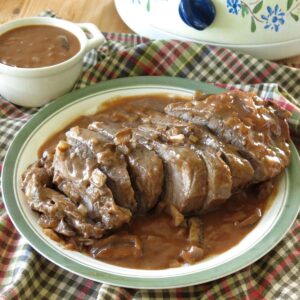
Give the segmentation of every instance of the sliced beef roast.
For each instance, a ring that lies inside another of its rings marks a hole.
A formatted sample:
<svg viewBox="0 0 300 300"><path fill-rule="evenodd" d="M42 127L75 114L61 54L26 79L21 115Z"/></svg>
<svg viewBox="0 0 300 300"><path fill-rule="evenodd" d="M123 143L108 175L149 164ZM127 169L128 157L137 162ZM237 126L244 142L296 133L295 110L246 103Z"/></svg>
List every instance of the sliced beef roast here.
<svg viewBox="0 0 300 300"><path fill-rule="evenodd" d="M232 180L232 190L234 191L250 184L253 177L254 171L250 163L245 159L241 157L236 147L222 143L217 137L202 126L197 126L163 113L155 112L150 112L147 117L142 120L145 124L150 123L155 126L155 130L157 130L157 134L164 136L164 139L169 142L185 144L191 146L195 149L200 147L202 149L200 153L206 150L210 153L215 152L216 160L223 160L229 166L231 174ZM229 174L226 170L223 174Z"/></svg>
<svg viewBox="0 0 300 300"><path fill-rule="evenodd" d="M117 204L134 212L136 209L137 204L134 195L134 191L131 184L131 180L127 170L127 165L124 157L116 152L112 143L96 132L84 128L74 127L66 133L68 143L74 146L74 151L79 152L81 156L87 155L93 158L99 165L100 170L107 176L107 185L111 190Z"/></svg>
<svg viewBox="0 0 300 300"><path fill-rule="evenodd" d="M35 163L26 170L22 177L22 189L26 195L26 199L30 208L43 214L52 222L48 222L48 227L55 229L61 221L68 223L78 234L86 238L99 238L103 235L104 229L101 224L87 221L86 217L70 199L61 193L51 188L52 182L46 169L38 163Z"/></svg>
<svg viewBox="0 0 300 300"><path fill-rule="evenodd" d="M236 146L243 157L249 160L255 170L253 182L257 182L269 179L277 175L286 167L289 160L290 152L288 144L289 139L288 128L286 122L286 115L282 116L279 109L273 107L273 111L269 109L269 104L264 101L252 93L247 93L239 91L234 91L217 95L212 95L205 98L201 97L200 101L193 101L169 104L165 109L166 113L190 122L194 124L205 126L214 133L223 141Z"/></svg>
<svg viewBox="0 0 300 300"><path fill-rule="evenodd" d="M121 227L124 223L128 223L131 217L131 213L128 209L118 206L115 202L111 191L106 184L106 175L102 173L98 167L99 165L93 156L85 154L79 150L79 147L73 147L65 141L60 141L57 146L54 157L53 164L54 174L53 181L57 186L61 190L71 199L79 205L83 205L82 210L85 210L88 217L97 222L105 229L111 229Z"/></svg>
<svg viewBox="0 0 300 300"><path fill-rule="evenodd" d="M132 184L135 190L136 199L137 199L139 213L145 213L155 206L162 191L164 174L162 161L155 152L147 149L142 145L131 143L132 130L129 128L122 128L118 123L112 123L94 122L89 125L89 129L101 133L114 142L120 152L124 154L127 159L129 169L129 173L131 177Z"/></svg>
<svg viewBox="0 0 300 300"><path fill-rule="evenodd" d="M189 213L201 210L205 202L207 193L207 170L204 161L192 150L188 147L182 146L177 146L169 145L158 140L152 132L146 131L141 129L133 129L133 137L134 141L147 147L148 149L153 150L161 157L164 163L164 187L163 200L170 204L173 204L181 213Z"/></svg>
<svg viewBox="0 0 300 300"><path fill-rule="evenodd" d="M28 168L22 178L22 188L32 209L41 213L39 221L41 225L69 238L76 236L85 239L99 238L109 230L116 229L129 222L133 214L149 212L160 200L171 205L172 210L186 214L198 214L214 208L225 201L235 192L250 185L269 179L277 175L288 165L290 157L289 140L289 131L287 123L288 113L250 93L235 91L216 95L196 95L192 101L185 101L168 104L163 111L164 104L149 105L145 102L135 106L109 108L108 111L96 115L97 122L92 123L86 128L73 127L66 132L66 141L61 141L46 152L43 158ZM88 124L89 117L86 117L84 127Z"/></svg>
<svg viewBox="0 0 300 300"><path fill-rule="evenodd" d="M168 128L160 126L156 127L152 124L146 124L139 126L139 130L152 136L156 135L162 142L170 147L171 145L176 149L184 148L189 150L183 157L184 159L188 159L187 155L195 156L204 164L206 172L202 169L202 177L201 179L207 181L207 194L203 205L201 208L202 211L212 208L225 201L230 197L232 189L232 180L230 170L226 163L221 159L221 152L203 144L194 143L188 138L184 134L180 133L181 127L168 127ZM160 152L157 153L161 156ZM201 176L200 172L199 177ZM207 176L207 179L204 177Z"/></svg>

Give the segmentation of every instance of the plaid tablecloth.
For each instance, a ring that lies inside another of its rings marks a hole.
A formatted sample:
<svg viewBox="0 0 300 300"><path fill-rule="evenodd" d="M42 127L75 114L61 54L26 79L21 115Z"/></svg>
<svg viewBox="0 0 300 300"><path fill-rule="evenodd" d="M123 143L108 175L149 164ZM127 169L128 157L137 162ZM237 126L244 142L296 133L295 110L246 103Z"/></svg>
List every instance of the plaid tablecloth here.
<svg viewBox="0 0 300 300"><path fill-rule="evenodd" d="M0 196L0 299L150 299L300 299L300 221L299 217L284 239L271 251L257 262L230 276L208 283L185 288L162 290L142 290L121 288L95 282L73 274L57 266L41 256L19 235L9 219ZM85 57L84 72L75 87L76 89L105 80L122 77L145 75L166 76L175 76L213 83L222 86L256 91L265 98L271 98L293 112L290 125L295 133L299 132L298 127L300 113L297 98L300 102L300 70L287 67L271 62L257 59L247 55L235 53L226 49L179 41L152 41L130 34L115 34L109 33L105 44L97 50L93 50ZM17 132L38 110L18 107L0 98L0 171L7 148Z"/></svg>

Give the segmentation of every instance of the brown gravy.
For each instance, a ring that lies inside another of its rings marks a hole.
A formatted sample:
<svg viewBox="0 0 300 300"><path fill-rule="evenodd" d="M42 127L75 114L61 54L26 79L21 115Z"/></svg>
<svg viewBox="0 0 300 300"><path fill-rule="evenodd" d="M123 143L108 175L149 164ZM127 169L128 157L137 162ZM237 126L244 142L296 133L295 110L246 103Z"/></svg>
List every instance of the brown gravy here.
<svg viewBox="0 0 300 300"><path fill-rule="evenodd" d="M144 111L145 113L149 110L154 110L162 112L164 108L167 104L181 101L186 100L190 100L189 98L185 99L181 97L171 96L163 94L152 94L154 95L137 96L133 96L127 97L117 98L113 101L102 104L99 108L99 110L95 115L82 116L70 122L70 124L65 127L58 132L48 138L48 140L42 145L38 151L38 155L40 158L45 150L54 149L57 144L61 139L65 139L65 132L71 128L75 126L86 127L91 123L95 121L102 121L108 118L113 120L120 117L123 113L130 113L134 114L138 111Z"/></svg>
<svg viewBox="0 0 300 300"><path fill-rule="evenodd" d="M161 269L180 266L185 263L181 256L183 250L193 245L189 239L189 229L186 222L179 226L175 226L171 216L156 209L146 215L134 217L129 224L109 235L113 240L105 246L99 256L94 253L93 246L85 248L85 252L105 262L124 267L142 269ZM217 210L201 215L200 219L202 223L201 234L201 247L205 251L201 259L224 252L237 244L257 225L257 221L241 224L259 209L262 215L269 206L277 191L276 179L272 182L268 182L257 185L235 194ZM99 112L91 116L83 116L75 120L68 126L50 138L39 150L39 157L45 151L51 151L60 139L64 139L64 132L76 125L85 127L93 121L103 121L107 118L119 117L124 113L134 113L138 111L156 110L161 111L166 104L183 99L170 98L165 95L125 97L102 106ZM116 242L135 235L141 242L142 254L137 256L127 255L124 246L121 250ZM68 249L77 249L71 238L62 240Z"/></svg>
<svg viewBox="0 0 300 300"><path fill-rule="evenodd" d="M21 68L33 68L44 67L58 64L67 60L74 56L80 49L80 43L76 36L69 32L59 27L44 25L34 25L30 26L27 26L16 28L5 33L0 36L0 63Z"/></svg>
<svg viewBox="0 0 300 300"><path fill-rule="evenodd" d="M188 228L184 226L175 227L171 217L165 214L148 214L150 215L137 217L130 222L128 228L124 228L121 232L116 234L119 238L124 234L124 230L130 234L138 236L142 243L143 255L139 257L128 257L120 259L114 259L106 258L101 260L108 263L124 267L143 269L161 269L178 266L184 262L179 258L181 251L191 245L188 239ZM216 211L204 214L201 218L203 225L203 234L202 247L204 250L204 258L224 252L239 243L258 223L243 227L236 227L234 223L245 218L253 213L259 207L263 214L268 205L268 201L272 201L273 197L276 193L276 188L269 194L259 198L257 188L252 188L229 199L227 203L222 206ZM238 205L239 209L235 211L236 202Z"/></svg>

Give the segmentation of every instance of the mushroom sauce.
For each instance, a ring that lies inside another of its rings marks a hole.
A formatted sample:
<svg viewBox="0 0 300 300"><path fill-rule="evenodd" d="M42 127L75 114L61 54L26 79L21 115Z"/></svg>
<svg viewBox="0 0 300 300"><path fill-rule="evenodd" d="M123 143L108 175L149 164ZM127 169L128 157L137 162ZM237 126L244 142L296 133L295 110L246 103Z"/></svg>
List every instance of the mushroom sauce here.
<svg viewBox="0 0 300 300"><path fill-rule="evenodd" d="M50 66L64 62L74 56L80 49L80 43L76 36L70 32L56 26L40 25L33 25L31 26L24 26L8 31L0 36L0 63L14 67L25 68L36 68Z"/></svg>

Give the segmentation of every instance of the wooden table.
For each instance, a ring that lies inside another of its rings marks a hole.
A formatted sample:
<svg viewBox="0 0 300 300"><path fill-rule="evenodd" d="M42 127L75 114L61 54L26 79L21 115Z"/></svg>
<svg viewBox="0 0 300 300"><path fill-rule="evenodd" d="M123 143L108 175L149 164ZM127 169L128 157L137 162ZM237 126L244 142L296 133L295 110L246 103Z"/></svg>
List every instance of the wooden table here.
<svg viewBox="0 0 300 300"><path fill-rule="evenodd" d="M62 18L75 22L91 22L97 25L103 32L120 32L133 33L120 18L117 12L114 4L114 0L0 0L0 23L3 23L13 19L29 16L35 16L45 10L49 9L55 12ZM300 67L300 56L280 61L288 65Z"/></svg>
<svg viewBox="0 0 300 300"><path fill-rule="evenodd" d="M0 0L0 23L3 23L13 19L29 16L35 16L45 10L49 9L53 11L62 18L76 22L91 22L97 25L103 32L132 32L120 18L117 12L114 4L114 0Z"/></svg>

